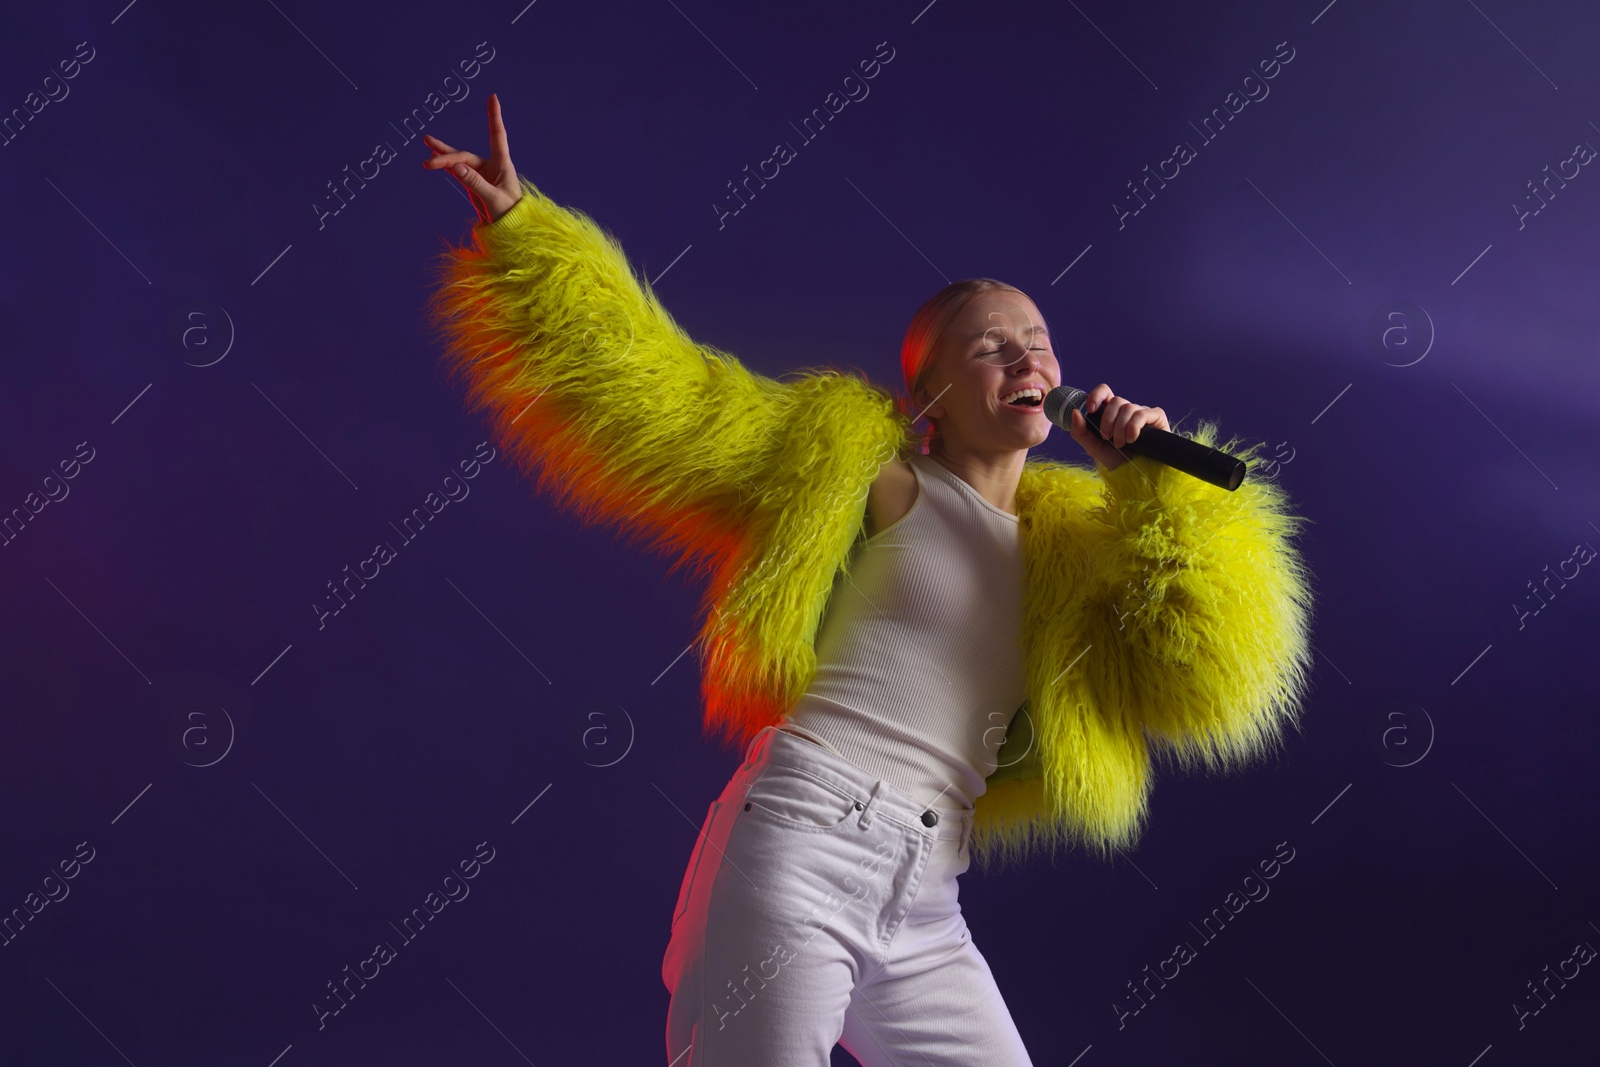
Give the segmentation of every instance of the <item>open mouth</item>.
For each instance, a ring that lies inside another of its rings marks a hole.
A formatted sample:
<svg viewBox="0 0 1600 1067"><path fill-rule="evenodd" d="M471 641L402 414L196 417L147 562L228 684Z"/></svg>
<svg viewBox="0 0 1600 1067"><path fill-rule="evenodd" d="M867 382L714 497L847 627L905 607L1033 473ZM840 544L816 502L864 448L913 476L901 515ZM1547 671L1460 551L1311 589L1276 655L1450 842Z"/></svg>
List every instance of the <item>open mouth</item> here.
<svg viewBox="0 0 1600 1067"><path fill-rule="evenodd" d="M1031 387L1010 395L1006 398L1002 398L1002 402L1008 406L1037 408L1041 406L1043 401L1043 391L1035 387Z"/></svg>

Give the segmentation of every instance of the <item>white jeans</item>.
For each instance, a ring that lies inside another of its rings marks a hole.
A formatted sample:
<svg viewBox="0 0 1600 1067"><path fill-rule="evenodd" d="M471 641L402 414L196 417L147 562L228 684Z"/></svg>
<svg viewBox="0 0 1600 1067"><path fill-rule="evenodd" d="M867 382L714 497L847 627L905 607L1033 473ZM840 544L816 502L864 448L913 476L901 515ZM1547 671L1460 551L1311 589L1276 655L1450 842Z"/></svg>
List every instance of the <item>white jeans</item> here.
<svg viewBox="0 0 1600 1067"><path fill-rule="evenodd" d="M709 810L683 878L661 976L671 995L666 1040L669 1067L826 1067L837 1042L866 1067L915 1064L919 1067L1031 1067L1031 1062L984 958L973 943L959 907L957 876L967 870L972 811L928 813L911 795L794 733L769 725L751 741L744 761Z"/></svg>

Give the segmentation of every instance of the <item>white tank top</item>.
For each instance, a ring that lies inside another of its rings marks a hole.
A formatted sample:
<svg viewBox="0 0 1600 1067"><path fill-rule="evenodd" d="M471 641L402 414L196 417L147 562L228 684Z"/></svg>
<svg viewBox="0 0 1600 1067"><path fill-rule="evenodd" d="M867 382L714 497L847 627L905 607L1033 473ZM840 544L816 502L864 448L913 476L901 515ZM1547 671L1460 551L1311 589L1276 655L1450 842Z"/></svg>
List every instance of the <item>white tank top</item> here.
<svg viewBox="0 0 1600 1067"><path fill-rule="evenodd" d="M903 790L927 807L948 810L973 807L995 765L994 755L1026 693L1019 637L1023 580L1018 518L987 502L978 491L935 459L915 452L908 458L918 481L918 496L907 515L854 547L848 576L837 577L817 634L817 673L783 725Z"/></svg>

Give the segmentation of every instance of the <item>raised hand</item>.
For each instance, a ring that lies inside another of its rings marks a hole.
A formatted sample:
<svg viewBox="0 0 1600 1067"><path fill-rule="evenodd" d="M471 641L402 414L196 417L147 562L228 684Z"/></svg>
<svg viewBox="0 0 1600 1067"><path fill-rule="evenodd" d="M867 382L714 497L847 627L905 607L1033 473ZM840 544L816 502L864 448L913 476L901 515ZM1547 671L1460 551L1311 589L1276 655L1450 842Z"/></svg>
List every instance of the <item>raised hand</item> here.
<svg viewBox="0 0 1600 1067"><path fill-rule="evenodd" d="M506 213L524 194L510 158L506 132L497 95L491 93L487 100L491 153L488 160L466 151L459 151L430 135L423 138L435 154L422 164L429 169L448 168L466 189L482 223L491 223Z"/></svg>
<svg viewBox="0 0 1600 1067"><path fill-rule="evenodd" d="M1120 449L1137 438L1141 427L1148 426L1170 431L1167 417L1161 408L1143 407L1113 394L1110 386L1102 382L1089 392L1084 405L1085 410L1091 412L1103 409L1098 434L1077 408L1072 409L1070 436L1095 459L1109 470L1120 466L1128 457Z"/></svg>

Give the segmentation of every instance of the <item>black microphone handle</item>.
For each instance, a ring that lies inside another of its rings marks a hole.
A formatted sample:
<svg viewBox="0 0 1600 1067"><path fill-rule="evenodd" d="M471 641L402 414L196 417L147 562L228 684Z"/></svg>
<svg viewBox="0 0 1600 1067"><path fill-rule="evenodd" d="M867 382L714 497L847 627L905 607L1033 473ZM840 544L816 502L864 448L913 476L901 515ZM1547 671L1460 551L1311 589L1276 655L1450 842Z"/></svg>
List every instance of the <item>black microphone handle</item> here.
<svg viewBox="0 0 1600 1067"><path fill-rule="evenodd" d="M1175 434L1169 430L1159 430L1152 426L1141 426L1139 430L1139 439L1122 446L1123 455L1145 456L1206 482L1220 486L1231 493L1245 482L1245 461ZM1072 410L1082 411L1084 420L1099 434L1099 420L1105 408L1090 414L1082 408L1091 396L1071 386L1057 386L1045 395L1045 418L1068 432L1072 429Z"/></svg>
<svg viewBox="0 0 1600 1067"><path fill-rule="evenodd" d="M1241 485L1247 473L1246 463L1236 457L1177 434L1147 425L1140 428L1137 439L1124 445L1121 450L1126 455L1143 455L1214 485L1233 491ZM1098 434L1103 408L1092 413L1085 411L1083 405L1088 395L1067 387L1058 387L1051 395L1063 391L1068 402L1060 404L1058 425L1070 429L1070 413L1067 403L1081 412ZM1072 402L1071 394L1076 394L1076 402Z"/></svg>

